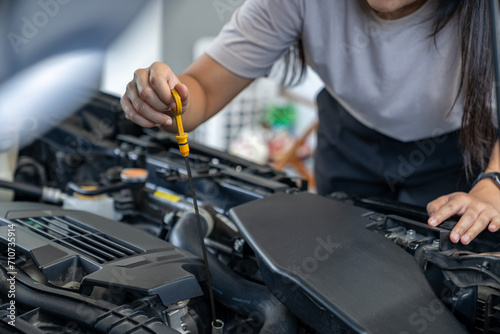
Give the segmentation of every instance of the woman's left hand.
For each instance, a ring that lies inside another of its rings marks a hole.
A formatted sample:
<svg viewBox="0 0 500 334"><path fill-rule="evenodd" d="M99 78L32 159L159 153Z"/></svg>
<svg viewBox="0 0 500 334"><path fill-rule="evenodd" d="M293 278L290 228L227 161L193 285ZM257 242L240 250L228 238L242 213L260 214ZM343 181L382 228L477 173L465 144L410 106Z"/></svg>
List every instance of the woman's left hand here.
<svg viewBox="0 0 500 334"><path fill-rule="evenodd" d="M428 224L431 226L437 226L453 215L461 215L461 218L450 234L450 238L452 242L457 243L460 241L464 244L468 244L481 232L488 227L489 232L495 232L499 230L500 226L500 191L496 185L491 180L485 179L478 183L469 193L458 192L443 196L429 203L427 209L429 216Z"/></svg>

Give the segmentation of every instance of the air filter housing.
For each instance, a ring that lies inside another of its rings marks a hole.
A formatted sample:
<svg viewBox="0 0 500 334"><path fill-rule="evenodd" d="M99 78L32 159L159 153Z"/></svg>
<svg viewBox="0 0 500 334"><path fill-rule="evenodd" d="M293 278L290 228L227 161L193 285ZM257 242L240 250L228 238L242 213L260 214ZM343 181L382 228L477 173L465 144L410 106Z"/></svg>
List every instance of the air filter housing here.
<svg viewBox="0 0 500 334"><path fill-rule="evenodd" d="M64 288L77 290L81 293L89 295L96 286L112 288L116 291L131 292L143 295L158 295L164 305L200 296L203 294L197 278L202 278L203 268L202 261L195 256L164 241L128 225L111 220L86 212L67 210L48 205L16 202L0 204L0 231L0 247L8 245L8 225L15 223L16 253L22 253L31 258L52 285Z"/></svg>

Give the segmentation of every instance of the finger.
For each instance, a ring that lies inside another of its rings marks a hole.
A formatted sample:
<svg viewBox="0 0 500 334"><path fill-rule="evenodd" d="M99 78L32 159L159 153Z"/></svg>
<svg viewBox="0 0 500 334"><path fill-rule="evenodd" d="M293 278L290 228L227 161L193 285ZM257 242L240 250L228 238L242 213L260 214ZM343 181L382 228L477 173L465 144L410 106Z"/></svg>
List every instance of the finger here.
<svg viewBox="0 0 500 334"><path fill-rule="evenodd" d="M442 196L429 203L428 204L426 209L429 216L431 216L441 207L446 203L449 201L450 195L444 195L446 196Z"/></svg>
<svg viewBox="0 0 500 334"><path fill-rule="evenodd" d="M153 108L141 98L135 90L131 89L128 93L127 96L132 104L134 111L142 117L155 124L165 125L171 125L172 121L171 117Z"/></svg>
<svg viewBox="0 0 500 334"><path fill-rule="evenodd" d="M464 194L458 193L453 194L449 195L448 201L438 208L438 210L434 212L429 220L429 224L432 226L436 226L440 224L445 220L454 215L464 213L468 203L470 203L470 199Z"/></svg>
<svg viewBox="0 0 500 334"><path fill-rule="evenodd" d="M120 102L122 109L124 112L126 118L129 119L127 113L132 106L131 106L130 102L126 96L127 95L123 95L120 100Z"/></svg>
<svg viewBox="0 0 500 334"><path fill-rule="evenodd" d="M470 243L474 238L486 228L495 214L493 211L483 210L477 217L473 224L460 239L463 244L466 245Z"/></svg>
<svg viewBox="0 0 500 334"><path fill-rule="evenodd" d="M154 87L150 83L150 73L149 69L139 69L134 72L134 80L130 83L130 87L132 91L136 92L136 96L138 96L150 106L154 109L158 111L167 111L168 107L160 98L157 94Z"/></svg>
<svg viewBox="0 0 500 334"><path fill-rule="evenodd" d="M171 93L171 89L175 87L179 82L178 78L177 78L168 65L160 62L155 62L150 66L149 81L160 100L167 106L169 110L176 110L175 101Z"/></svg>
<svg viewBox="0 0 500 334"><path fill-rule="evenodd" d="M184 113L187 109L189 105L189 92L187 86L181 83L179 83L174 87L178 92L182 102L183 111Z"/></svg>
<svg viewBox="0 0 500 334"><path fill-rule="evenodd" d="M496 216L491 220L491 224L490 222L488 229L490 232L497 232L500 228L500 216Z"/></svg>
<svg viewBox="0 0 500 334"><path fill-rule="evenodd" d="M474 224L480 215L482 213L473 207L469 207L464 213L457 224L453 229L450 235L450 240L455 243L459 242L462 237L464 236L465 232L469 230Z"/></svg>
<svg viewBox="0 0 500 334"><path fill-rule="evenodd" d="M143 127L149 128L152 127L160 125L148 120L137 113L134 108L132 103L128 97L123 97L121 101L122 106L125 113L128 119L137 124Z"/></svg>

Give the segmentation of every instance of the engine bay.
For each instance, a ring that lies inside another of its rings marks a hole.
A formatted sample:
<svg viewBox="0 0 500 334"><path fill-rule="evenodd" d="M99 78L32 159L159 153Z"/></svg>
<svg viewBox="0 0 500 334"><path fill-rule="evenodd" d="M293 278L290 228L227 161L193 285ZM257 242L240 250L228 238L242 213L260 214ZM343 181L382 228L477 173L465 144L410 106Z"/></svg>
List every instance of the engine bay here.
<svg viewBox="0 0 500 334"><path fill-rule="evenodd" d="M484 232L467 246L450 243L449 236L454 220L435 228L427 226L425 209L372 198L360 198L338 193L327 197L307 193L307 181L191 141L190 163L200 208L218 317L224 322L224 333L500 333L500 271L498 235ZM153 129L143 129L125 119L117 97L100 92L88 104L62 122L48 119L50 131L32 138L31 143L20 149L13 181L0 181L1 188L12 191L13 200L0 203L0 332L89 334L94 333L211 333L207 283L184 160L172 135Z"/></svg>

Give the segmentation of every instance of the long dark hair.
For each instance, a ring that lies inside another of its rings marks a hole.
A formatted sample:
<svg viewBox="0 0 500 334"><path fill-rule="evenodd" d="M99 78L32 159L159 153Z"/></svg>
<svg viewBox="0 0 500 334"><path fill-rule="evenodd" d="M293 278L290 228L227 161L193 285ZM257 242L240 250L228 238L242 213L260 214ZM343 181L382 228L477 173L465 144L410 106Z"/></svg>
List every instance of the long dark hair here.
<svg viewBox="0 0 500 334"><path fill-rule="evenodd" d="M462 124L460 132L460 145L463 151L465 172L469 178L473 176L477 169L484 170L488 163L496 137L492 119L493 66L490 30L490 19L488 1L484 0L426 0L439 2L434 18L435 22L434 30L430 37L436 38L437 34L456 17L458 33L461 46L461 78L456 103L461 93L464 98ZM286 70L282 83L286 85L293 85L300 82L305 72L305 59L301 41L299 40L291 49L285 59Z"/></svg>
<svg viewBox="0 0 500 334"><path fill-rule="evenodd" d="M492 46L490 26L491 25L488 1L482 0L439 0L438 8L435 16L436 22L434 31L432 35L434 37L456 16L461 46L461 78L459 92L464 94L462 124L460 132L460 145L463 150L465 171L468 176L473 176L475 167L484 170L488 163L496 137L495 129L492 120L493 84L494 80Z"/></svg>

